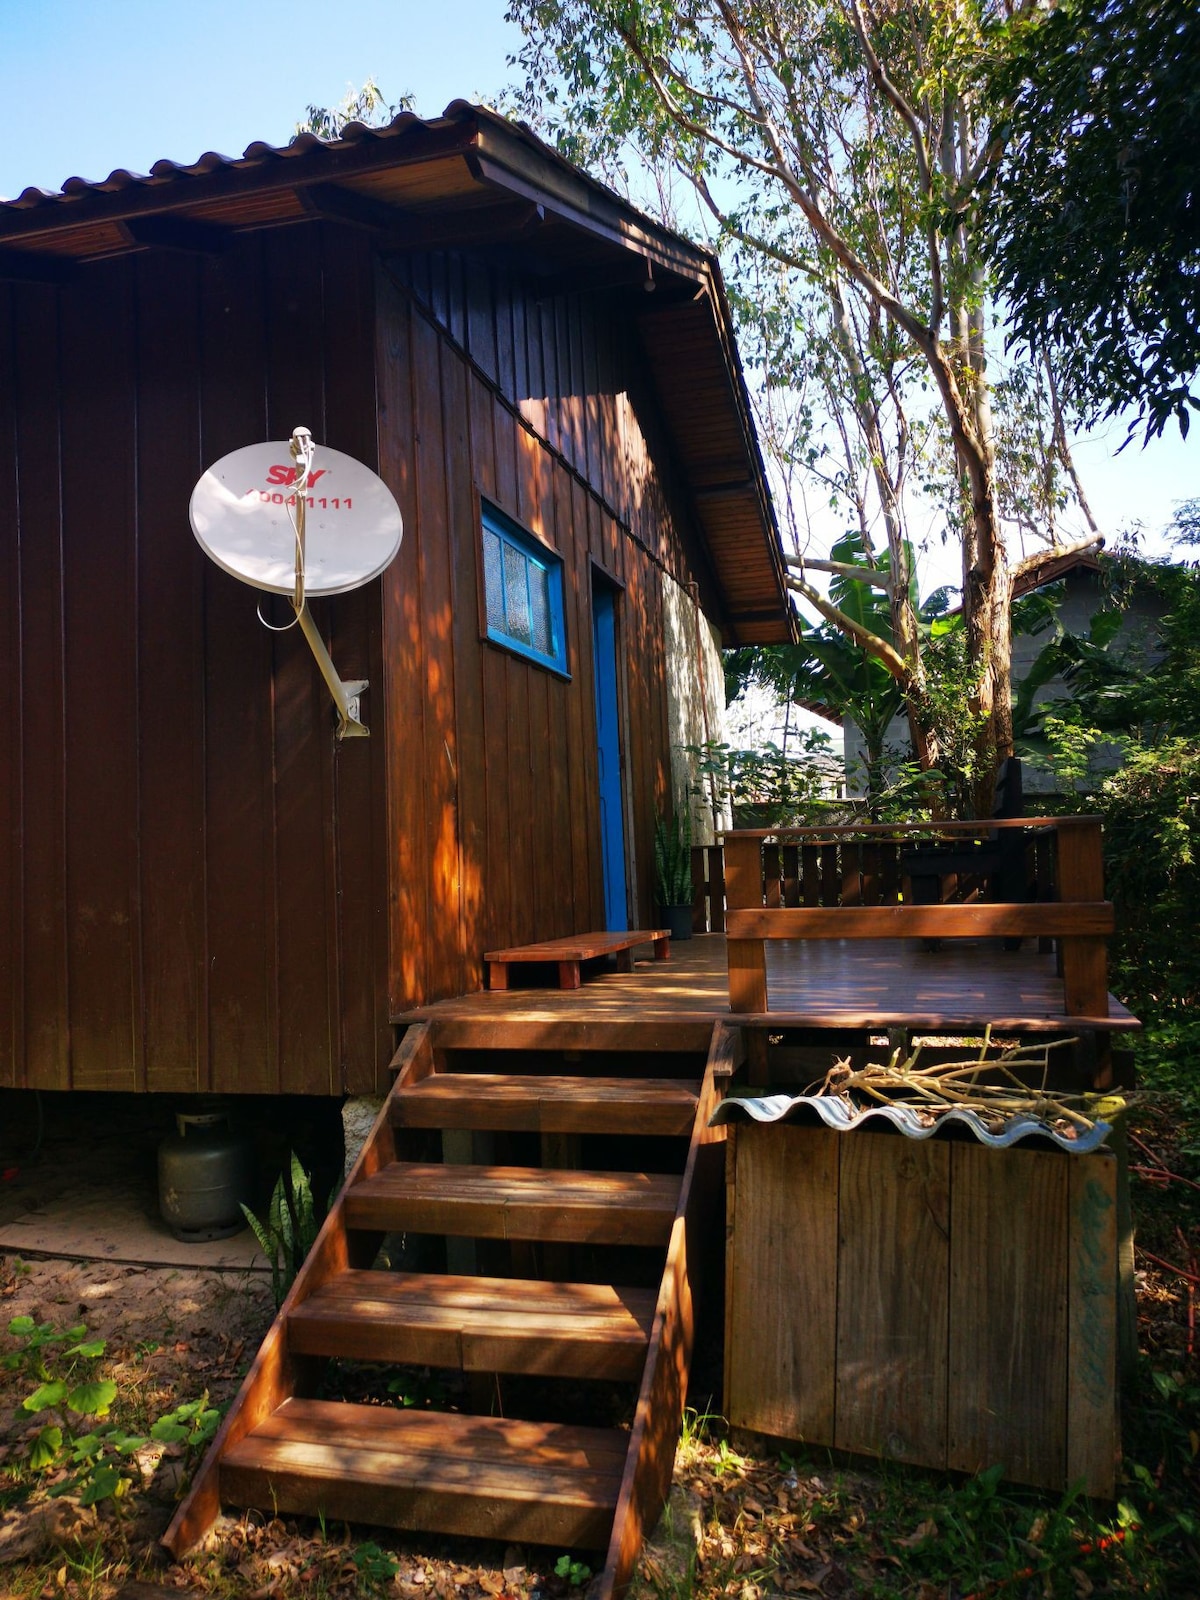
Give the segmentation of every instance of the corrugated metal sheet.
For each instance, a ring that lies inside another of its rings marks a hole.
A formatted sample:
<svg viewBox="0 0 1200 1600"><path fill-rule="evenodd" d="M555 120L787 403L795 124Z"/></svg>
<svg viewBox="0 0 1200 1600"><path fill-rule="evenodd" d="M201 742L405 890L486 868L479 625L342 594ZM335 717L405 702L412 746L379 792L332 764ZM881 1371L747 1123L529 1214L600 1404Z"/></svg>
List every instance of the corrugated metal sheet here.
<svg viewBox="0 0 1200 1600"><path fill-rule="evenodd" d="M65 204L89 195L118 193L134 187L160 187L176 181L207 176L218 171L241 170L362 141L383 141L405 136L415 127L430 128L433 124L410 113L403 113L383 128L369 128L357 122L346 125L338 141L325 141L310 133L299 133L285 146L273 146L259 140L251 144L240 157L228 157L216 152L207 152L191 163L178 163L165 158L155 162L147 174L138 174L120 167L101 180L88 180L76 175L67 178L58 192L30 186L13 200L0 202L0 216L7 208L23 210ZM465 110L463 102L456 102L439 122Z"/></svg>
<svg viewBox="0 0 1200 1600"><path fill-rule="evenodd" d="M934 1117L912 1105L876 1105L860 1109L841 1096L786 1095L778 1094L760 1097L729 1097L718 1106L711 1119L711 1125L743 1121L770 1123L811 1120L813 1115L834 1131L849 1132L880 1120L900 1130L908 1139L927 1140L948 1124L967 1129L980 1143L993 1148L1005 1148L1032 1138L1046 1139L1070 1154L1087 1154L1102 1145L1112 1130L1111 1125L1101 1120L1075 1137L1065 1137L1039 1118L1023 1115L985 1119L971 1109L953 1108Z"/></svg>

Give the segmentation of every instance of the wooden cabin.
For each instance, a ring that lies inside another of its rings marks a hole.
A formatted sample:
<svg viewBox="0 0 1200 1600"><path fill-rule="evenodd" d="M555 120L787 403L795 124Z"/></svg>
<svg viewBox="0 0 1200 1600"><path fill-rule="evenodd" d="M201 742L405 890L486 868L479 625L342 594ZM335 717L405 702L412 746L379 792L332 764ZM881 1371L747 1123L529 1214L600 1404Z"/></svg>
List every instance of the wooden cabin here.
<svg viewBox="0 0 1200 1600"><path fill-rule="evenodd" d="M381 1090L400 1012L482 987L484 950L596 929L653 926L653 822L678 789L672 749L718 735L722 685L717 647L790 636L782 560L718 268L712 256L647 219L500 116L459 102L431 122L406 113L388 127L203 158L0 203L0 817L0 1088L333 1093ZM208 563L188 528L188 496L205 467L242 444L288 437L296 425L379 471L397 498L406 524L401 554L380 581L312 607L341 676L366 678L369 740L336 741L329 698L299 632L269 632L256 615L257 594ZM541 636L497 613L494 572L506 561L536 574L557 614Z"/></svg>
<svg viewBox="0 0 1200 1600"><path fill-rule="evenodd" d="M731 1224L726 1356L731 1417L848 1448L974 1471L993 1460L1033 1482L1111 1492L1116 1449L1114 1156L1096 1180L1105 1228L1082 1229L1062 1164L1030 1186L1020 1151L978 1205L987 1163L910 1154L897 1137L831 1133L792 1184L793 1129L727 1129L712 1120L737 1071L767 1087L783 1052L842 1049L919 1029L1108 1036L1137 1025L1108 998L1098 826L1022 822L1058 899L1018 905L963 903L947 872L937 905L912 905L899 834L733 835L708 851L696 912L720 929L660 961L560 991L482 987L485 952L559 940L600 929L653 928L653 823L679 799L678 745L719 736L720 645L786 640L791 626L779 545L716 265L492 113L456 103L443 117L216 157L0 203L0 724L9 743L0 792L1 1088L340 1094L390 1089L382 1111L163 1542L178 1557L205 1535L223 1505L600 1552L600 1600L621 1595L668 1490L696 1332ZM187 525L190 491L206 466L246 443L287 439L296 425L378 470L398 499L407 531L383 579L313 609L342 678L366 678L369 739L336 740L330 699L302 638L261 625L254 593L206 560ZM463 1403L451 1411L364 1405L321 1389L327 1358L448 1368L463 1379ZM998 1216L1015 1242L993 1274L947 1299L962 1253L926 1248L948 1171L979 1258ZM984 1322L998 1330L986 1379L912 1429ZM1062 950L950 960L912 945L1010 935L1059 939ZM378 1270L385 1235L426 1240L419 1270ZM625 1409L581 1416L581 1379L617 1386ZM515 616L494 576L511 568L539 600ZM493 1397L533 1376L535 1399L493 1415ZM1011 1361L1001 1329L1029 1305L1029 1336ZM1088 1325L1087 1368L1066 1358L1076 1317ZM902 1236L922 1247L919 1276L888 1243ZM822 1275L792 1273L813 1238ZM1034 1444L994 1428L1012 1410Z"/></svg>

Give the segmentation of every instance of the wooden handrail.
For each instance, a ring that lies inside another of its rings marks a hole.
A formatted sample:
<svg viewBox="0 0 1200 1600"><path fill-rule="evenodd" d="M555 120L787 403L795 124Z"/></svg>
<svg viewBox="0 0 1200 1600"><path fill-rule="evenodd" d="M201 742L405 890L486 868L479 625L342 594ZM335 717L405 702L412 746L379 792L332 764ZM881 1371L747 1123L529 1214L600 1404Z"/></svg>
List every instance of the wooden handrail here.
<svg viewBox="0 0 1200 1600"><path fill-rule="evenodd" d="M909 906L732 909L727 912L727 936L734 940L927 938L1104 936L1112 933L1115 923L1111 902L1063 904L982 903Z"/></svg>
<svg viewBox="0 0 1200 1600"><path fill-rule="evenodd" d="M1101 819L1097 816L1072 815L1067 817L996 818L971 821L932 821L883 824L836 824L750 830L746 829L725 830L716 836L723 844L736 839L780 840L867 836L900 838L916 834L972 835L989 833L998 829L1021 829L1035 831L1072 829L1099 825Z"/></svg>

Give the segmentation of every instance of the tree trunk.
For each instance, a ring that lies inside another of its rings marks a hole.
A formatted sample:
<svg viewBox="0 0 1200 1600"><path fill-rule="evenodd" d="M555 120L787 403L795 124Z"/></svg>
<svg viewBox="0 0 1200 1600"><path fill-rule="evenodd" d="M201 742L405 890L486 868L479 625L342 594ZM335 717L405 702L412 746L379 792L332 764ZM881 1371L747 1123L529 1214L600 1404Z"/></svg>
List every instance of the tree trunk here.
<svg viewBox="0 0 1200 1600"><path fill-rule="evenodd" d="M995 780L1000 762L1013 753L1011 693L1011 574L1000 534L993 463L983 451L965 465L971 490L971 513L963 543L963 613L968 660L977 674L976 707L980 722L976 740L976 766L972 785L975 816L984 818L992 813Z"/></svg>

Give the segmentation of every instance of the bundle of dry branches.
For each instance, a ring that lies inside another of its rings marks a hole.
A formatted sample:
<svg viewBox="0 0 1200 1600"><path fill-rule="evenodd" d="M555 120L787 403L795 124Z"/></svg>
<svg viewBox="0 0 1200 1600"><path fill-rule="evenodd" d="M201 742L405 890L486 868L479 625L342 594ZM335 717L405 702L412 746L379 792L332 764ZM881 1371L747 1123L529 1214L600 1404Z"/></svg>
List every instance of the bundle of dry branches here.
<svg viewBox="0 0 1200 1600"><path fill-rule="evenodd" d="M836 1062L819 1087L811 1084L809 1092L844 1098L860 1109L869 1101L887 1105L902 1105L928 1127L952 1109L972 1111L982 1119L990 1132L998 1133L1013 1116L1033 1117L1064 1138L1077 1138L1093 1130L1102 1103L1109 1121L1115 1105L1112 1097L1071 1095L1048 1089L1050 1051L1076 1040L1010 1046L991 1056L991 1029L989 1024L976 1057L921 1067L922 1045L917 1044L905 1058L897 1048L886 1065L870 1064L855 1071L847 1058Z"/></svg>

